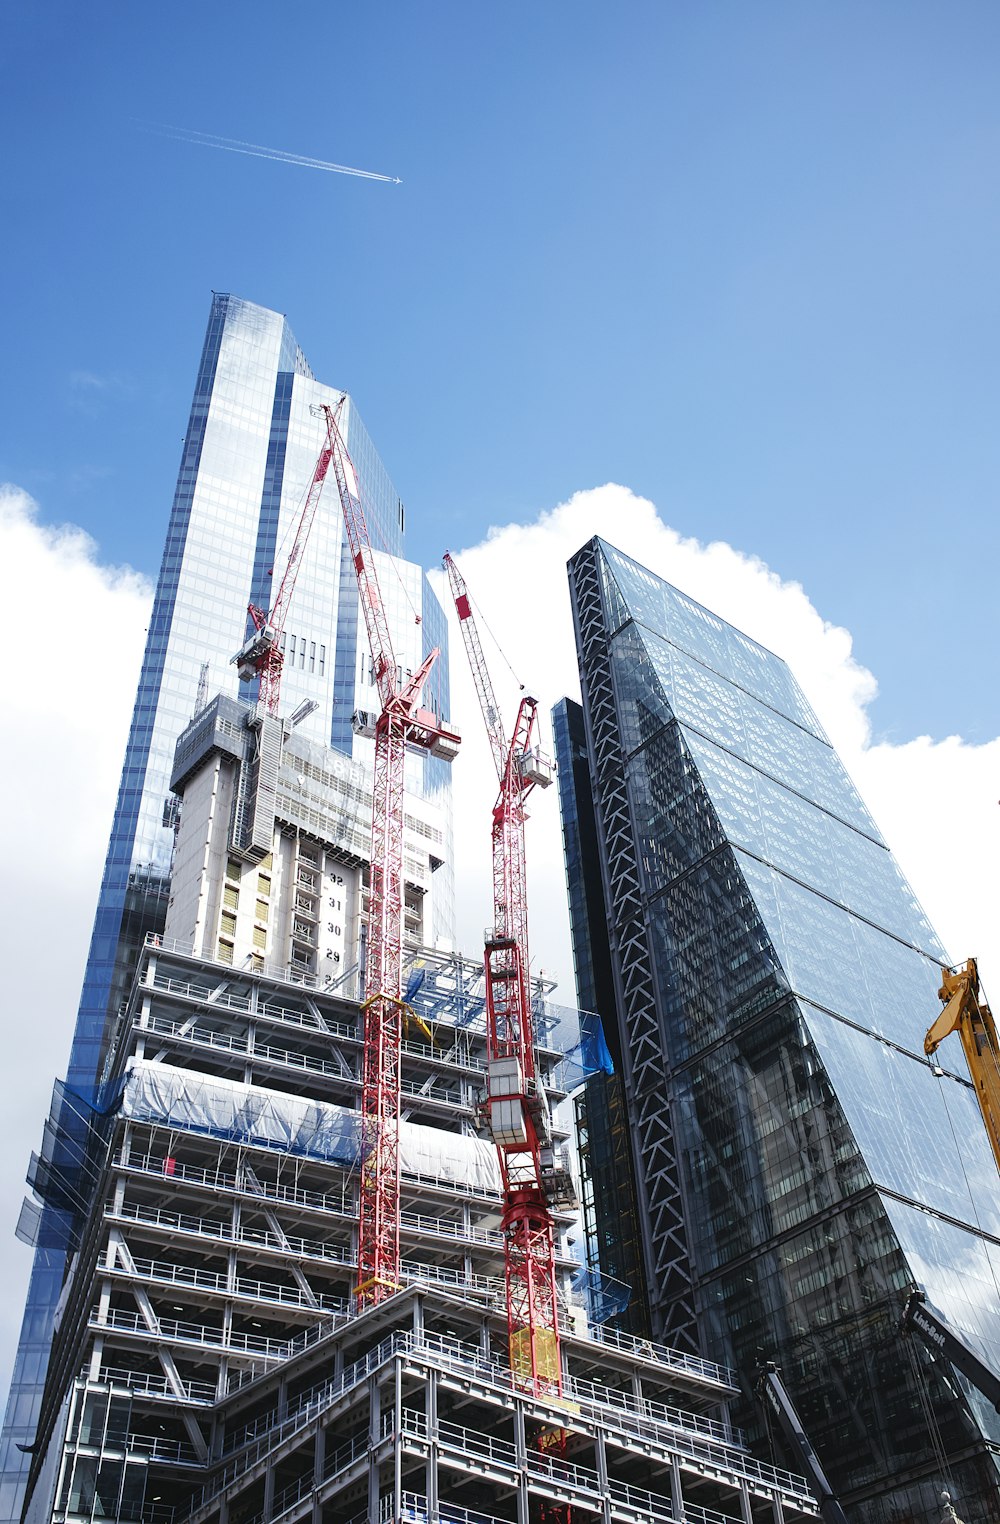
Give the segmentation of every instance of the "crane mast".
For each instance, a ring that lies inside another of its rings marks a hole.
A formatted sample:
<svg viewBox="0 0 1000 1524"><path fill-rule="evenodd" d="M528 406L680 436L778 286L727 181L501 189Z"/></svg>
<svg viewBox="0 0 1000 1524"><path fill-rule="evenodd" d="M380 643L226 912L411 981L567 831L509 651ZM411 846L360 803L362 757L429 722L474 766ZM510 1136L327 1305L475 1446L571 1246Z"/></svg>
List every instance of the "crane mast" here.
<svg viewBox="0 0 1000 1524"><path fill-rule="evenodd" d="M449 553L444 560L500 785L492 820L494 923L486 936L485 963L488 1056L486 1114L498 1156L504 1199L503 1224L510 1366L515 1383L534 1394L558 1398L562 1391L555 1264L555 1237L550 1201L555 1185L547 1104L537 1073L529 977L525 844L525 803L532 789L552 782L552 766L536 748L537 700L526 695L521 699L512 736L507 743L464 580Z"/></svg>
<svg viewBox="0 0 1000 1524"><path fill-rule="evenodd" d="M400 680L356 472L338 426L343 398L335 409L323 403L317 410L325 419L330 458L338 488L381 707L374 725L375 746L362 1071L360 1204L357 1294L358 1308L376 1305L400 1286L400 1163L399 1144L402 1026L403 1022L402 971L404 776L406 748L413 746L451 762L459 747L459 735L421 704L424 685L439 653L435 648L404 683Z"/></svg>
<svg viewBox="0 0 1000 1524"><path fill-rule="evenodd" d="M278 714L284 653L281 645L285 622L302 560L315 518L322 490L333 455L333 444L339 413L343 403L343 396L328 418L326 438L318 456L300 514L282 579L270 610L265 611L251 601L248 605L248 613L255 630L232 660L241 680L259 679L259 704L265 713L276 718Z"/></svg>

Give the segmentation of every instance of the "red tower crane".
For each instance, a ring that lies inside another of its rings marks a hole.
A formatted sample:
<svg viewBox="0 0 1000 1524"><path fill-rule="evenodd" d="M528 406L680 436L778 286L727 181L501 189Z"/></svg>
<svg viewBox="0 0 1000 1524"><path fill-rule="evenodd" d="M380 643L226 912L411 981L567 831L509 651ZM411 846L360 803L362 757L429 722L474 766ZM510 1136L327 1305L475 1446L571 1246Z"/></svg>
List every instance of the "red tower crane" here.
<svg viewBox="0 0 1000 1524"><path fill-rule="evenodd" d="M323 404L318 410L326 421L328 449L338 487L381 708L373 726L375 746L362 1075L360 1218L357 1296L359 1307L375 1305L400 1287L399 1210L400 1172L399 1140L402 1024L403 1020L402 969L404 770L406 748L414 747L449 761L457 754L460 736L421 702L424 686L439 653L435 648L404 682L399 674L356 473L339 428L340 401L336 408Z"/></svg>
<svg viewBox="0 0 1000 1524"><path fill-rule="evenodd" d="M342 397L327 421L327 435L318 457L299 517L282 580L268 613L250 601L248 611L255 630L232 660L242 681L259 677L259 704L268 715L278 716L281 676L284 654L281 644L286 617L333 453L333 444L339 413L344 401Z"/></svg>
<svg viewBox="0 0 1000 1524"><path fill-rule="evenodd" d="M536 745L537 700L527 695L521 698L512 737L507 741L463 577L449 553L444 560L498 776L499 792L493 811L492 840L494 926L487 934L485 957L488 1063L486 1111L500 1166L504 1198L503 1224L510 1366L516 1384L538 1396L560 1397L562 1389L555 1262L555 1237L550 1204L565 1192L565 1174L555 1170L546 1100L537 1072L529 977L524 825L526 801L533 788L551 783L554 769Z"/></svg>

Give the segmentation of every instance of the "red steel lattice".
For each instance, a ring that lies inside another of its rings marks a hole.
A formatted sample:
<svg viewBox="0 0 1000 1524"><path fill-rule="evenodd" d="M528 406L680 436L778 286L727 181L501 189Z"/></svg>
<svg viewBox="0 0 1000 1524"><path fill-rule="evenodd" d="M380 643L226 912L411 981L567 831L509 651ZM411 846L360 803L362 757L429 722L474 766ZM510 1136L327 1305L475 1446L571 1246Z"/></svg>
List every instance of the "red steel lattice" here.
<svg viewBox="0 0 1000 1524"><path fill-rule="evenodd" d="M323 405L331 453L382 712L376 722L362 1069L360 1202L357 1296L359 1308L377 1304L400 1286L400 1168L399 1137L401 1081L404 774L406 748L411 745L451 759L458 747L458 736L421 705L422 691L439 653L432 650L414 674L401 684L356 473L338 426L339 410Z"/></svg>

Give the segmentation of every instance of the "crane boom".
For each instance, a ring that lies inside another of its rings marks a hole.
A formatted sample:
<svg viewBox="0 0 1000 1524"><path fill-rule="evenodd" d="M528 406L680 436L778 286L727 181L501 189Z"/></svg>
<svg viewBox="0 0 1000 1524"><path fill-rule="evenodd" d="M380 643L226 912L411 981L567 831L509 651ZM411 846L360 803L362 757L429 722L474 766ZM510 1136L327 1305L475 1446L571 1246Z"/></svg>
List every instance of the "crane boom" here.
<svg viewBox="0 0 1000 1524"><path fill-rule="evenodd" d="M406 747L415 746L450 762L460 746L458 734L421 704L423 688L440 652L432 650L413 674L401 683L357 477L338 425L339 410L324 404L317 410L324 416L381 706L374 729L373 801L365 982L361 1112L361 1152L357 1300L360 1308L377 1304L400 1286L400 1165L399 1144L403 1003L402 984L404 783Z"/></svg>
<svg viewBox="0 0 1000 1524"><path fill-rule="evenodd" d="M985 1364L964 1339L937 1314L927 1306L924 1291L914 1288L908 1295L901 1322L901 1333L915 1332L933 1354L943 1356L965 1376L994 1406L1000 1413L1000 1378Z"/></svg>
<svg viewBox="0 0 1000 1524"><path fill-rule="evenodd" d="M468 655L473 678L487 731L498 779L503 780L507 747L498 705L484 656L477 628L472 613L471 602L464 579L450 553L445 552L443 562L448 576Z"/></svg>
<svg viewBox="0 0 1000 1524"><path fill-rule="evenodd" d="M764 1411L775 1418L804 1475L817 1502L824 1524L847 1524L846 1516L827 1479L798 1414L774 1364L769 1362L758 1369L755 1391Z"/></svg>
<svg viewBox="0 0 1000 1524"><path fill-rule="evenodd" d="M281 677L284 655L281 643L286 619L302 560L314 522L322 490L333 455L333 439L344 398L340 397L335 409L329 409L326 437L317 459L296 526L292 544L278 591L268 613L251 601L248 605L248 614L255 630L232 660L241 680L260 679L258 700L265 713L276 717L279 709Z"/></svg>
<svg viewBox="0 0 1000 1524"><path fill-rule="evenodd" d="M965 1052L984 1123L997 1166L1000 1171L1000 1046L994 1021L989 1007L981 997L977 961L970 957L962 967L944 971L939 996L944 1008L925 1036L924 1049L928 1056L933 1055L942 1040L957 1030Z"/></svg>
<svg viewBox="0 0 1000 1524"><path fill-rule="evenodd" d="M444 560L501 787L491 817L494 923L486 938L487 1076L486 1117L497 1150L504 1199L503 1222L510 1367L516 1384L537 1395L560 1397L562 1387L555 1260L555 1235L549 1199L556 1195L547 1104L537 1074L534 1031L530 999L525 848L525 803L532 789L552 782L552 768L534 744L538 702L527 694L521 699L513 732L507 743L464 580L448 553Z"/></svg>

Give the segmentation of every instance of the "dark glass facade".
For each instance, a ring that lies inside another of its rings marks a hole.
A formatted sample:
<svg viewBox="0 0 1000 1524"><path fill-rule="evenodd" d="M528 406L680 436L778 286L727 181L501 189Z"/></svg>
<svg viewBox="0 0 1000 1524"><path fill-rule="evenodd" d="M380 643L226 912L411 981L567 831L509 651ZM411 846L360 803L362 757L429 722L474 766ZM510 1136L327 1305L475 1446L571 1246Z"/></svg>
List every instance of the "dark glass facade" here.
<svg viewBox="0 0 1000 1524"><path fill-rule="evenodd" d="M595 819L600 852L568 857L569 874L586 877L586 890L570 886L574 945L584 985L612 984L616 1051L629 1119L643 1270L654 1334L735 1366L747 1379L747 1398L736 1418L767 1447L749 1389L760 1356L777 1361L823 1463L851 1516L869 1521L940 1518L940 1491L947 1486L964 1521L999 1518L1000 1419L980 1397L897 1332L906 1288L919 1284L948 1322L1000 1369L1000 1196L993 1160L958 1045L937 1075L922 1055L922 1035L933 1018L943 950L785 663L603 541L578 551L569 568L583 691L587 767L563 772L564 820ZM561 763L573 752L564 724Z"/></svg>

